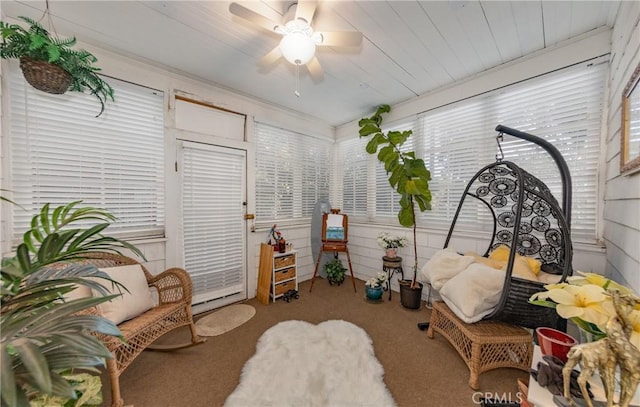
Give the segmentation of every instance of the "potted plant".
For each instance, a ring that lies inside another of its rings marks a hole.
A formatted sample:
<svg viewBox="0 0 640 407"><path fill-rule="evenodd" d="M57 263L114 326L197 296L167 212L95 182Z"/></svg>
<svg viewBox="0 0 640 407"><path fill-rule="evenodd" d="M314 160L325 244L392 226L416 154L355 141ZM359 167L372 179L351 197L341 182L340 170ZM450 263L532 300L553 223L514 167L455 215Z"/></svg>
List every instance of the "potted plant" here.
<svg viewBox="0 0 640 407"><path fill-rule="evenodd" d="M0 57L4 59L16 58L20 59L20 66L27 81L35 88L49 93L60 94L70 91L87 92L96 96L101 105L101 109L97 116L103 113L107 99L114 100L112 87L96 73L101 70L93 65L98 60L94 55L85 50L77 50L72 48L76 43L75 37L67 39L60 39L51 36L49 32L37 22L27 17L18 17L30 25L28 29L16 24L10 24L0 20L0 28L2 39L0 46Z"/></svg>
<svg viewBox="0 0 640 407"><path fill-rule="evenodd" d="M30 407L70 406L76 407L87 406L97 406L101 405L103 401L102 394L102 385L100 376L95 375L88 373L79 373L77 374L66 374L62 375L64 379L68 381L72 386L76 394L76 398L72 399L60 396L54 396L47 394L40 394L35 398L30 400Z"/></svg>
<svg viewBox="0 0 640 407"><path fill-rule="evenodd" d="M113 357L99 338L91 332L118 337L122 336L119 329L108 319L90 313L89 308L110 300L118 295L106 295L107 291L97 280L86 277L97 277L110 284L115 282L94 266L74 262L93 252L116 252L123 247L144 258L139 250L127 242L101 234L115 218L106 211L90 207L77 207L79 201L50 210L48 203L32 218L31 227L24 235L14 257L2 259L0 321L0 344L2 355L2 374L0 378L2 406L28 406L31 400L41 399L43 395L75 399L79 396L75 391L88 392L77 388L86 378L75 376L75 368L97 374L96 366L104 366L105 358ZM85 285L103 296L68 299L64 296L80 285Z"/></svg>
<svg viewBox="0 0 640 407"><path fill-rule="evenodd" d="M383 292L384 286L387 282L387 274L383 272L379 272L376 276L368 280L365 284L366 288L365 290L367 299L373 302L380 302Z"/></svg>
<svg viewBox="0 0 640 407"><path fill-rule="evenodd" d="M330 285L340 285L344 281L346 269L339 258L336 257L332 260L324 264L324 270L326 274Z"/></svg>
<svg viewBox="0 0 640 407"><path fill-rule="evenodd" d="M398 219L401 226L413 228L414 261L413 270L413 276L411 281L400 281L401 302L406 307L412 309L419 308L422 290L422 284L416 281L418 265L417 244L416 206L421 211L430 210L431 194L428 183L431 178L430 174L425 165L424 160L417 158L415 152L411 151L407 152L402 151L401 147L412 134L412 130L383 132L381 128L382 120L382 114L390 112L390 105L380 105L372 117L360 119L359 124L359 137L371 137L366 147L366 151L370 154L377 154L379 161L383 163L389 178L390 185L400 196L399 202L401 207L398 213Z"/></svg>
<svg viewBox="0 0 640 407"><path fill-rule="evenodd" d="M378 245L382 248L386 250L386 256L390 258L395 258L397 253L397 248L405 247L408 243L408 239L404 236L393 236L386 232L379 232L377 239Z"/></svg>

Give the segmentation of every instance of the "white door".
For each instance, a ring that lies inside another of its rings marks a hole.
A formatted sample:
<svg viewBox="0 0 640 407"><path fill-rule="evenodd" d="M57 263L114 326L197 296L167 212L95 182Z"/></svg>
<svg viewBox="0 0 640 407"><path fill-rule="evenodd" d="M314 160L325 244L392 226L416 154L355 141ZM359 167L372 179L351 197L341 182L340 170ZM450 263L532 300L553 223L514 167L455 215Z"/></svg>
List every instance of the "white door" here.
<svg viewBox="0 0 640 407"><path fill-rule="evenodd" d="M218 303L211 308L247 298L246 281L246 236L244 216L245 212L244 207L246 200L246 151L237 149L185 141L180 141L178 145L179 149L179 170L181 177L183 251L185 268L191 276L193 284L193 304Z"/></svg>

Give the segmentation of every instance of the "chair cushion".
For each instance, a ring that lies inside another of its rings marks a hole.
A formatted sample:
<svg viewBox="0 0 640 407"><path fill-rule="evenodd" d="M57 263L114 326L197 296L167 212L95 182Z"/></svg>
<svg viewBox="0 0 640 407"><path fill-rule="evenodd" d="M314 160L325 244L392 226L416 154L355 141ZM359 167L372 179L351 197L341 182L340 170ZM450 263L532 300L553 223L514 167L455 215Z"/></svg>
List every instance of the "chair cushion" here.
<svg viewBox="0 0 640 407"><path fill-rule="evenodd" d="M489 259L500 261L507 261L510 253L510 248L504 245L500 245L489 255ZM526 265L534 275L538 275L541 269L541 263L539 260L526 256L521 256L520 254L516 254L515 260L523 259L526 261ZM529 274L529 270L525 270L524 267L520 266L524 273ZM531 278L527 276L521 275L520 277L524 278L531 279ZM534 281L537 279L533 279Z"/></svg>
<svg viewBox="0 0 640 407"><path fill-rule="evenodd" d="M539 272L540 266L540 262L534 259L516 254L513 265L512 272L512 276L533 281L538 281L537 273ZM474 252L465 253L466 256L473 256L476 263L481 263L490 267L506 271L508 261L509 249L503 245L497 248L488 258L486 258ZM537 269L530 266L535 263L537 267L538 272L534 271Z"/></svg>
<svg viewBox="0 0 640 407"><path fill-rule="evenodd" d="M462 320L467 323L473 323L479 321L493 311L495 307L499 302L504 284L505 272L491 267L481 263L473 263L464 270L453 277L445 283L439 293L443 300L456 315Z"/></svg>
<svg viewBox="0 0 640 407"><path fill-rule="evenodd" d="M439 291L447 281L466 269L470 264L474 262L474 257L470 256L463 256L457 253L454 248L449 247L435 253L427 263L423 267L421 271L421 280L430 284L434 290Z"/></svg>
<svg viewBox="0 0 640 407"><path fill-rule="evenodd" d="M99 269L109 275L113 280L117 281L127 288L128 292L115 284L111 284L103 279L96 279L112 294L117 294L122 293L122 295L99 305L98 308L102 315L116 324L135 317L152 308L154 304L144 273L140 264L105 268ZM92 290L94 296L100 294L94 290Z"/></svg>

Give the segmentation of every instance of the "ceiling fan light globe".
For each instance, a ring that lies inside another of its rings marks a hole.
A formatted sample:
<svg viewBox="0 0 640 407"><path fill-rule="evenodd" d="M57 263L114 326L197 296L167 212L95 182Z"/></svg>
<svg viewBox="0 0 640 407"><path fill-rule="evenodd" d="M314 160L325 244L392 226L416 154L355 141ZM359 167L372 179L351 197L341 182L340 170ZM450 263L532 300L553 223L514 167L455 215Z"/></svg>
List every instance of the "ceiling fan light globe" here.
<svg viewBox="0 0 640 407"><path fill-rule="evenodd" d="M301 32L291 32L283 37L280 43L280 49L286 60L295 65L303 65L309 62L315 56L316 43L311 37Z"/></svg>

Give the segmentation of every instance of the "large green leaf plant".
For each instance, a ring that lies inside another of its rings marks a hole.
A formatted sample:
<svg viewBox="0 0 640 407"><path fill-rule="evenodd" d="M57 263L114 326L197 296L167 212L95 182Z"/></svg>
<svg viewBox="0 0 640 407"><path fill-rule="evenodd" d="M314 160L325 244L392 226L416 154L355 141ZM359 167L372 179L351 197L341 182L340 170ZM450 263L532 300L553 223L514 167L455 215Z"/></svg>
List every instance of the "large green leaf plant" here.
<svg viewBox="0 0 640 407"><path fill-rule="evenodd" d="M358 123L360 127L359 137L371 137L366 146L366 151L370 154L376 154L379 161L384 164L390 186L400 195L400 209L398 213L398 219L400 224L405 227L413 227L414 264L413 269L412 287L416 285L418 262L416 238L417 237L416 206L422 212L431 209L431 193L429 189L430 174L423 159L417 158L414 151L403 151L402 147L412 134L412 130L384 132L381 127L383 119L381 114L390 113L390 105L381 105L371 117L361 119Z"/></svg>
<svg viewBox="0 0 640 407"><path fill-rule="evenodd" d="M59 396L74 400L77 396L71 381L65 378L75 369L97 372L97 367L105 365L105 358L112 358L111 354L94 333L122 337L119 329L110 321L100 316L85 312L90 308L109 300L120 294L111 295L99 281L118 284L94 266L77 262L93 252L112 252L119 253L119 249L127 249L144 258L136 247L119 239L101 234L115 219L113 215L102 209L79 206L80 200L52 209L47 204L32 219L30 229L24 233L23 241L18 246L14 257L2 259L0 324L1 394L1 406L27 406L33 398L44 395ZM64 296L82 284L102 294L102 296L66 300ZM96 281L87 277L98 277Z"/></svg>

